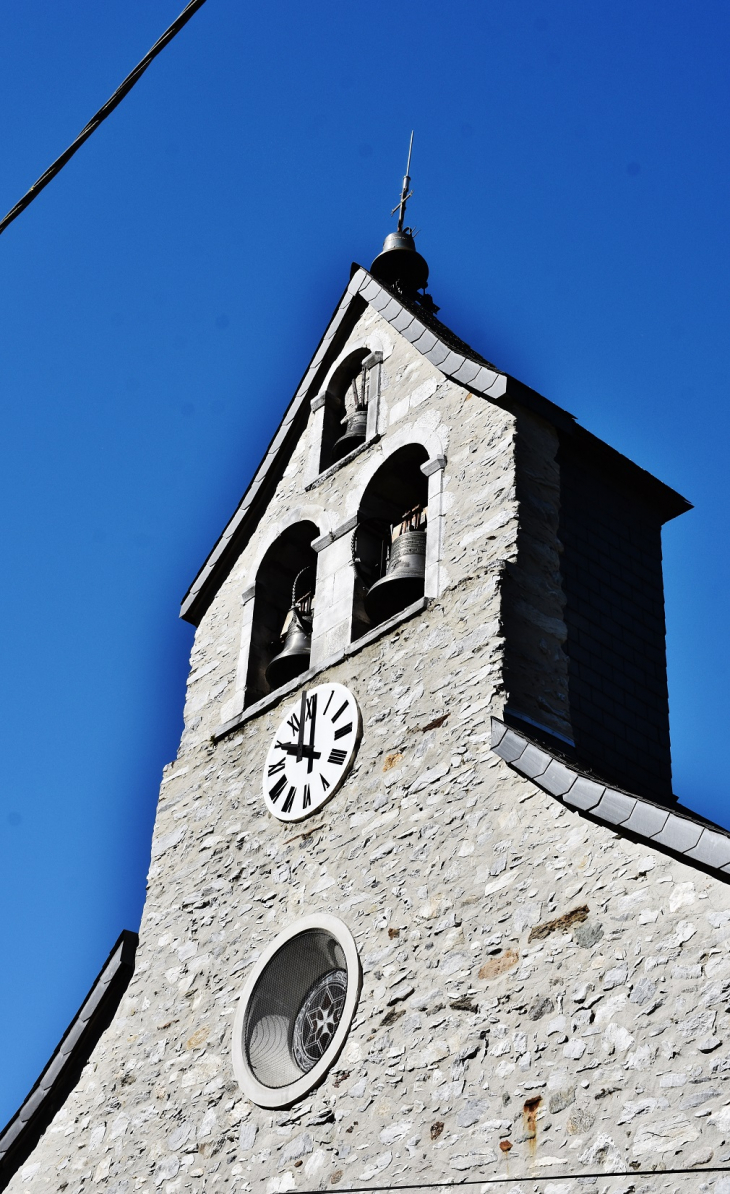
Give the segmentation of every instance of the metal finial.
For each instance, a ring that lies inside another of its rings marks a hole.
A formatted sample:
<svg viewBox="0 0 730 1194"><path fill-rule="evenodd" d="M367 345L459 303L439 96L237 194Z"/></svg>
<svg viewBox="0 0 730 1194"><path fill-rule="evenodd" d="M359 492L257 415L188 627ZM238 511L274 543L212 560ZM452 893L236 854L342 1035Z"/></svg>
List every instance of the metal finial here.
<svg viewBox="0 0 730 1194"><path fill-rule="evenodd" d="M411 198L413 193L410 189L410 169L413 141L414 134L412 130L410 139L406 172L403 179L403 183L400 201L392 210L391 215L398 211L399 215L397 229L398 233L403 231L407 200Z"/></svg>

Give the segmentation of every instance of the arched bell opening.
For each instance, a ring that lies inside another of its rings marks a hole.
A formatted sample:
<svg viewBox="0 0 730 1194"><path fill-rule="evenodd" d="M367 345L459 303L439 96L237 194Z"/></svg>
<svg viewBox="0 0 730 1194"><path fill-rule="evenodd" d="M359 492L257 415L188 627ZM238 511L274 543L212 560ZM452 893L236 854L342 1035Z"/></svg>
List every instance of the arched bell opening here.
<svg viewBox="0 0 730 1194"><path fill-rule="evenodd" d="M371 352L366 348L361 348L350 354L335 370L327 387L320 462L320 473L341 459L366 440L369 393L369 370L362 365Z"/></svg>
<svg viewBox="0 0 730 1194"><path fill-rule="evenodd" d="M360 503L357 526L353 535L353 562L356 574L352 626L352 638L356 639L373 627L393 616L423 596L425 582L428 482L420 468L429 458L426 450L421 444L410 444L396 451L381 467L370 481Z"/></svg>
<svg viewBox="0 0 730 1194"><path fill-rule="evenodd" d="M256 579L253 618L247 675L245 706L249 706L303 672L309 667L312 627L312 615L316 578L316 554L310 544L320 535L317 526L308 520L288 528L270 547L261 562Z"/></svg>

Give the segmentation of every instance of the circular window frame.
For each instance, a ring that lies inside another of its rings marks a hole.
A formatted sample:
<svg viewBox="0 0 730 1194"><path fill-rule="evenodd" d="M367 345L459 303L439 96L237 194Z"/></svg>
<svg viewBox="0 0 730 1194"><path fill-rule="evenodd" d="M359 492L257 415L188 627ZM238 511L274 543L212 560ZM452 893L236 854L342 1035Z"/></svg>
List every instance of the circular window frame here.
<svg viewBox="0 0 730 1194"><path fill-rule="evenodd" d="M293 1105L320 1084L342 1051L352 1023L359 999L362 983L362 969L355 940L347 925L338 918L328 914L313 914L298 920L274 938L258 960L241 991L233 1026L232 1058L235 1077L245 1096L256 1105L269 1109L285 1108ZM248 1059L244 1036L248 1008L255 990L270 963L292 940L303 934L318 930L330 934L343 951L347 976L347 988L343 1010L333 1038L318 1062L298 1079L281 1087L270 1087L257 1080Z"/></svg>

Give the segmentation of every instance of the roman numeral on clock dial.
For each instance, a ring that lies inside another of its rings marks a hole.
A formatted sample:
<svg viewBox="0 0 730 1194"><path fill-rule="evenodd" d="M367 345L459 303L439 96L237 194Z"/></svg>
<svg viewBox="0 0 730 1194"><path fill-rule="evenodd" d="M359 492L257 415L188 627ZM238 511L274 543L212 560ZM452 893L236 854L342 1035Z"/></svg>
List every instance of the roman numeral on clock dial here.
<svg viewBox="0 0 730 1194"><path fill-rule="evenodd" d="M340 683L327 683L309 689L301 688L282 718L275 735L269 741L268 755L263 769L263 795L269 812L278 819L285 821L301 820L317 810L335 795L346 779L358 745L360 734L360 712L353 694Z"/></svg>
<svg viewBox="0 0 730 1194"><path fill-rule="evenodd" d="M270 799L275 802L279 797L286 786L287 781L285 776L281 776L270 790L269 795Z"/></svg>

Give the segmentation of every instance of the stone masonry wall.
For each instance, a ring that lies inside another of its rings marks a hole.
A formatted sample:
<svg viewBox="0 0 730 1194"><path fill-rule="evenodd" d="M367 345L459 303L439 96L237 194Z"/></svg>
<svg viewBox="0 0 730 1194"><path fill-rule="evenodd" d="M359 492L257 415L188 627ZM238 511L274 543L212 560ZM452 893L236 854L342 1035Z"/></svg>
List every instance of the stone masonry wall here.
<svg viewBox="0 0 730 1194"><path fill-rule="evenodd" d="M598 1191L708 1190L729 1194L713 1172L682 1183L662 1171L722 1164L730 1154L730 959L730 894L723 883L626 840L564 808L491 753L489 717L504 709L503 586L506 562L517 560L514 418L439 378L398 341L384 362L384 442L369 450L375 458L409 423L446 437L444 591L422 614L321 674L351 687L363 711L363 737L354 768L338 796L307 822L289 827L267 816L261 796L262 763L285 706L270 708L215 744L210 739L234 693L241 628L241 596L266 545L262 526L200 625L192 655L185 728L178 757L163 775L136 973L117 1017L95 1050L82 1079L10 1189L15 1194L280 1192L473 1180L497 1175L530 1178L520 1191L571 1194L586 1186L561 1176L628 1170L624 1184L589 1181ZM358 943L364 974L360 1004L344 1051L321 1087L287 1112L262 1111L243 1098L231 1070L231 1024L248 969L275 934L294 919L320 910L345 919ZM335 526L347 516L358 472L368 470L367 453L307 494L297 488L297 461L293 461L270 508L273 523L318 501Z"/></svg>
<svg viewBox="0 0 730 1194"><path fill-rule="evenodd" d="M514 468L515 418L447 380L375 312L368 308L358 321L338 359L365 345L383 353L379 427L382 439L362 455L313 486L302 487L313 454L310 433L317 420L312 415L262 521L201 622L191 660L184 744L205 736L244 707L240 657L241 597L255 581L256 569L267 548L291 522L307 518L314 522L321 534L333 531L356 514L365 486L391 451L411 442L423 443L431 456L446 455L447 461L443 502L447 532L440 578L443 588L470 575L476 570L517 556L517 510ZM353 578L348 535L319 552L312 660L327 658L350 642Z"/></svg>

